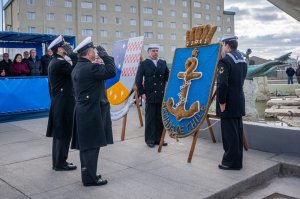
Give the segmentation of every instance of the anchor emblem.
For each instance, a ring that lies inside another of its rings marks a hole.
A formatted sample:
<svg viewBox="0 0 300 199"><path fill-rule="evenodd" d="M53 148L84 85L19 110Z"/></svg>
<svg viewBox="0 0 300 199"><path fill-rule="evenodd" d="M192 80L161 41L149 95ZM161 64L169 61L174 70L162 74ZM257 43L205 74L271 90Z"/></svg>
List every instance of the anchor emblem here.
<svg viewBox="0 0 300 199"><path fill-rule="evenodd" d="M185 63L185 67L186 71L184 72L179 72L177 75L178 78L184 80L182 86L180 86L180 93L178 93L179 99L178 103L176 103L176 107L174 109L174 99L170 97L167 101L167 108L170 113L176 117L176 120L180 121L185 118L189 118L193 116L200 111L200 105L199 101L194 102L187 111L185 107L186 104L190 86L192 80L198 79L202 77L202 72L193 72L197 69L198 63L198 59L196 58L198 54L198 50L196 47L192 52L192 57L188 58Z"/></svg>

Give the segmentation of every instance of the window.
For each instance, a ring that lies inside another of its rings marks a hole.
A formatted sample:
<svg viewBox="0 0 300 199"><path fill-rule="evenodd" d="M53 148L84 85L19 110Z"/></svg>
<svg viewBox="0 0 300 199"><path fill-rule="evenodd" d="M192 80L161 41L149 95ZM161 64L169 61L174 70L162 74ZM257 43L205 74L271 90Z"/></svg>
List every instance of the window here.
<svg viewBox="0 0 300 199"><path fill-rule="evenodd" d="M218 33L219 32L221 32L221 27L219 25L217 28Z"/></svg>
<svg viewBox="0 0 300 199"><path fill-rule="evenodd" d="M153 38L153 32L145 32L144 35L144 37L149 39Z"/></svg>
<svg viewBox="0 0 300 199"><path fill-rule="evenodd" d="M163 15L163 10L162 9L158 9L157 12L158 15L161 16Z"/></svg>
<svg viewBox="0 0 300 199"><path fill-rule="evenodd" d="M186 0L182 0L182 5L185 7L187 7L187 1Z"/></svg>
<svg viewBox="0 0 300 199"><path fill-rule="evenodd" d="M92 9L92 3L90 2L81 2L81 8L90 9Z"/></svg>
<svg viewBox="0 0 300 199"><path fill-rule="evenodd" d="M46 0L46 5L52 7L54 6L54 0Z"/></svg>
<svg viewBox="0 0 300 199"><path fill-rule="evenodd" d="M55 32L55 28L53 27L48 27L47 30L47 34L54 34Z"/></svg>
<svg viewBox="0 0 300 199"><path fill-rule="evenodd" d="M46 17L48 21L54 21L54 13L47 13Z"/></svg>
<svg viewBox="0 0 300 199"><path fill-rule="evenodd" d="M159 4L162 4L163 2L163 0L157 0L158 5Z"/></svg>
<svg viewBox="0 0 300 199"><path fill-rule="evenodd" d="M30 5L34 5L35 4L35 0L27 0L27 4Z"/></svg>
<svg viewBox="0 0 300 199"><path fill-rule="evenodd" d="M217 21L221 21L221 16L218 15L217 17Z"/></svg>
<svg viewBox="0 0 300 199"><path fill-rule="evenodd" d="M163 27L163 22L162 21L158 21L157 26L161 28Z"/></svg>
<svg viewBox="0 0 300 199"><path fill-rule="evenodd" d="M209 10L210 8L210 4L205 4L205 9Z"/></svg>
<svg viewBox="0 0 300 199"><path fill-rule="evenodd" d="M219 11L221 10L221 6L219 4L217 7L216 5L216 10Z"/></svg>
<svg viewBox="0 0 300 199"><path fill-rule="evenodd" d="M144 22L144 26L152 26L153 25L153 21L151 20L149 20L145 19Z"/></svg>
<svg viewBox="0 0 300 199"><path fill-rule="evenodd" d="M171 34L171 40L176 40L176 34Z"/></svg>
<svg viewBox="0 0 300 199"><path fill-rule="evenodd" d="M153 10L152 8L146 7L143 9L143 12L146 14L152 14Z"/></svg>
<svg viewBox="0 0 300 199"><path fill-rule="evenodd" d="M175 27L176 29L176 22L171 22L170 25L170 27L174 29Z"/></svg>
<svg viewBox="0 0 300 199"><path fill-rule="evenodd" d="M188 29L188 24L187 23L183 23L182 26L183 29Z"/></svg>
<svg viewBox="0 0 300 199"><path fill-rule="evenodd" d="M34 20L36 15L36 13L34 12L27 12L27 19L30 20Z"/></svg>
<svg viewBox="0 0 300 199"><path fill-rule="evenodd" d="M149 2L149 3L153 1L151 0L144 0L144 2Z"/></svg>
<svg viewBox="0 0 300 199"><path fill-rule="evenodd" d="M135 19L131 19L130 21L130 25L135 26L136 26L136 20Z"/></svg>
<svg viewBox="0 0 300 199"><path fill-rule="evenodd" d="M130 6L130 11L129 9L130 13L136 13L136 7L134 6Z"/></svg>
<svg viewBox="0 0 300 199"><path fill-rule="evenodd" d="M210 15L208 13L205 17L206 20L210 20Z"/></svg>
<svg viewBox="0 0 300 199"><path fill-rule="evenodd" d="M136 32L132 31L131 33L130 31L130 37L136 37Z"/></svg>
<svg viewBox="0 0 300 199"><path fill-rule="evenodd" d="M159 40L163 40L164 38L164 34L161 34L161 33L157 35L157 37Z"/></svg>
<svg viewBox="0 0 300 199"><path fill-rule="evenodd" d="M81 17L81 22L87 22L91 23L92 21L92 15L84 15L82 16Z"/></svg>
<svg viewBox="0 0 300 199"><path fill-rule="evenodd" d="M107 24L108 23L108 19L105 17L100 17L100 23L103 24Z"/></svg>
<svg viewBox="0 0 300 199"><path fill-rule="evenodd" d="M201 3L200 2L196 2L195 0L194 5L194 7L200 8L201 7Z"/></svg>
<svg viewBox="0 0 300 199"><path fill-rule="evenodd" d="M93 29L83 29L82 32L82 36L92 36L93 34Z"/></svg>
<svg viewBox="0 0 300 199"><path fill-rule="evenodd" d="M176 46L171 46L171 50L173 53L176 49Z"/></svg>
<svg viewBox="0 0 300 199"><path fill-rule="evenodd" d="M188 15L187 12L183 12L182 15L184 18L187 18Z"/></svg>
<svg viewBox="0 0 300 199"><path fill-rule="evenodd" d="M106 11L107 9L107 5L102 3L100 5L100 10L102 11Z"/></svg>
<svg viewBox="0 0 300 199"><path fill-rule="evenodd" d="M116 31L115 34L116 37L118 38L122 37L122 32L120 31Z"/></svg>
<svg viewBox="0 0 300 199"><path fill-rule="evenodd" d="M72 22L72 15L70 14L65 14L65 21L70 22Z"/></svg>
<svg viewBox="0 0 300 199"><path fill-rule="evenodd" d="M105 49L107 49L108 44L106 43L100 43L101 46Z"/></svg>
<svg viewBox="0 0 300 199"><path fill-rule="evenodd" d="M231 21L230 17L227 17L227 22L230 22Z"/></svg>
<svg viewBox="0 0 300 199"><path fill-rule="evenodd" d="M227 33L230 33L231 31L231 27L228 27L227 29Z"/></svg>
<svg viewBox="0 0 300 199"><path fill-rule="evenodd" d="M174 17L176 16L176 11L172 10L171 9L170 14L173 18Z"/></svg>
<svg viewBox="0 0 300 199"><path fill-rule="evenodd" d="M68 8L72 7L72 1L68 0L65 0L64 6Z"/></svg>
<svg viewBox="0 0 300 199"><path fill-rule="evenodd" d="M121 12L122 10L122 9L121 5L115 5L115 11L117 12Z"/></svg>
<svg viewBox="0 0 300 199"><path fill-rule="evenodd" d="M170 0L170 4L173 5L175 5L176 1L177 0Z"/></svg>
<svg viewBox="0 0 300 199"><path fill-rule="evenodd" d="M36 33L36 27L28 27L28 33Z"/></svg>
<svg viewBox="0 0 300 199"><path fill-rule="evenodd" d="M196 18L200 19L202 16L202 14L200 13L194 13L194 18Z"/></svg>
<svg viewBox="0 0 300 199"><path fill-rule="evenodd" d="M122 24L122 19L118 17L115 19L115 23L119 25Z"/></svg>
<svg viewBox="0 0 300 199"><path fill-rule="evenodd" d="M65 31L65 35L73 35L73 33L72 28L66 28Z"/></svg>
<svg viewBox="0 0 300 199"><path fill-rule="evenodd" d="M100 30L100 36L103 37L107 37L108 36L108 32L105 30Z"/></svg>

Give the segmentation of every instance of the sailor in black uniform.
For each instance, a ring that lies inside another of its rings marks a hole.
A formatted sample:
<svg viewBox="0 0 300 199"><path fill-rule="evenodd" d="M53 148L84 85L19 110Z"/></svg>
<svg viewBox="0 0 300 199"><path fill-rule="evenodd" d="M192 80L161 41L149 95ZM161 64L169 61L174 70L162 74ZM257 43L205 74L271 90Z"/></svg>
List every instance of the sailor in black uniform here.
<svg viewBox="0 0 300 199"><path fill-rule="evenodd" d="M242 168L243 152L243 125L242 118L245 114L245 99L243 89L244 82L247 72L247 65L241 53L237 50L238 44L236 36L226 36L222 38L223 45L222 46L222 57L219 61L218 66L217 89L216 108L216 113L221 119L221 125L222 139L224 151L222 162L219 166L220 169L229 170L239 170Z"/></svg>
<svg viewBox="0 0 300 199"><path fill-rule="evenodd" d="M138 89L138 95L140 96L144 94L146 95L146 105L145 109L146 113L145 118L145 141L148 146L152 148L156 145L158 145L162 134L163 128L162 118L161 113L162 103L164 95L166 83L168 81L169 71L167 66L166 61L158 58L159 45L155 44L151 44L148 48L148 58L141 62L138 69L135 82ZM167 142L162 145L167 146Z"/></svg>

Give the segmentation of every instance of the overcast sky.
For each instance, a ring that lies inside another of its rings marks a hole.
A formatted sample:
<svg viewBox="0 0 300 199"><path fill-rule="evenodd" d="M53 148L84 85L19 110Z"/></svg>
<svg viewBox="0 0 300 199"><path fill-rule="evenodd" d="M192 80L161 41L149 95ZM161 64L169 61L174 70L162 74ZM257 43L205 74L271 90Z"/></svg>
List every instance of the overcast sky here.
<svg viewBox="0 0 300 199"><path fill-rule="evenodd" d="M298 54L300 57L300 22L299 22L282 11L266 0L225 0L225 10L229 11L233 11L236 13L235 18L235 33L239 38L239 49L244 53L248 48L252 48L252 54L249 56L257 56L268 59L272 59L289 52L293 52L292 57L296 59Z"/></svg>

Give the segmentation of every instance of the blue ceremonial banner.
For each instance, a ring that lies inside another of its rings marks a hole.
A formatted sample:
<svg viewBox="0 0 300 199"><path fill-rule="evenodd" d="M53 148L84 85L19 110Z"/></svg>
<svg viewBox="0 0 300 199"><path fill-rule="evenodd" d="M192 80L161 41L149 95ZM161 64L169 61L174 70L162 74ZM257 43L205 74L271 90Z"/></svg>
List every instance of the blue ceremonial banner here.
<svg viewBox="0 0 300 199"><path fill-rule="evenodd" d="M117 72L116 76L106 81L106 89L108 89L120 80L121 73L123 65L125 55L127 47L128 42L128 38L127 40L123 40L117 41L114 45L112 52L112 57L114 57L114 59L116 67L116 72Z"/></svg>
<svg viewBox="0 0 300 199"><path fill-rule="evenodd" d="M217 64L220 53L220 44L213 44L213 45L191 48L184 48L176 49L170 74L169 79L164 98L162 108L162 117L164 126L170 133L170 137L185 137L192 134L199 129L207 114L209 107L209 103L212 95L217 68Z"/></svg>

